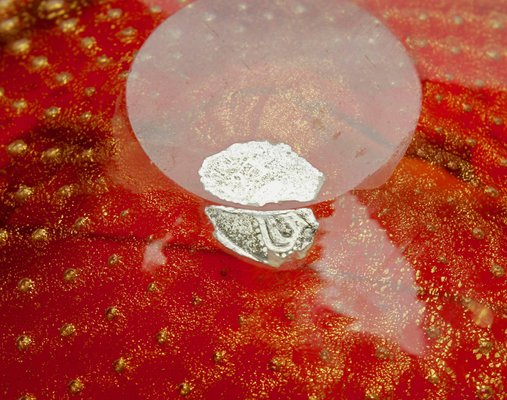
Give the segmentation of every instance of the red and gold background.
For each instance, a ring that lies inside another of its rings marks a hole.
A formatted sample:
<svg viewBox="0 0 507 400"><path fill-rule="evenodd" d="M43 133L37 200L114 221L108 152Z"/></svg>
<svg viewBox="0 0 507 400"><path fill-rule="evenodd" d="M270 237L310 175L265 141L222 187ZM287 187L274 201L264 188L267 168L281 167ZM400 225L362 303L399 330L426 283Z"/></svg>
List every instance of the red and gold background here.
<svg viewBox="0 0 507 400"><path fill-rule="evenodd" d="M223 252L212 238L212 229L202 213L203 202L174 185L153 166L141 150L125 118L125 81L135 53L157 25L185 5L186 1L88 0L0 0L0 208L0 399L8 399L308 399L505 399L507 368L507 206L507 2L503 0L362 0L358 3L382 20L406 46L419 72L423 88L423 107L415 138L391 179L382 188L354 193L413 267L422 308L416 320L425 337L425 353L412 356L385 338L350 329L353 319L324 308L316 310L312 306L323 283L311 268L280 272L255 267ZM164 268L141 269L146 245L163 238ZM333 203L314 206L317 217L324 219L334 213ZM309 258L319 258L318 247Z"/></svg>

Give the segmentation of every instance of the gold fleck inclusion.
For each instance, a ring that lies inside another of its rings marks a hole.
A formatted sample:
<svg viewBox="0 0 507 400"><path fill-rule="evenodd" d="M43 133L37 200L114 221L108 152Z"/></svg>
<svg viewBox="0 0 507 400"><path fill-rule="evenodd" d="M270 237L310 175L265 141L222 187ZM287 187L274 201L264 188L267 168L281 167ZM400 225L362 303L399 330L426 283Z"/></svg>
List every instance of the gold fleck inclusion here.
<svg viewBox="0 0 507 400"><path fill-rule="evenodd" d="M15 109L17 113L20 113L25 110L28 106L28 105L25 99L17 99L19 100L15 100L12 104L13 108Z"/></svg>
<svg viewBox="0 0 507 400"><path fill-rule="evenodd" d="M38 6L38 16L43 19L52 20L64 16L67 11L67 8L65 0L42 0Z"/></svg>
<svg viewBox="0 0 507 400"><path fill-rule="evenodd" d="M87 111L88 112L85 112L80 115L80 119L83 121L87 121L91 119L92 115L91 112Z"/></svg>
<svg viewBox="0 0 507 400"><path fill-rule="evenodd" d="M77 270L73 268L68 268L64 273L64 278L65 282L69 282L67 283L73 282L77 279L78 275L78 274Z"/></svg>
<svg viewBox="0 0 507 400"><path fill-rule="evenodd" d="M35 396L31 394L26 394L22 396L17 400L37 400Z"/></svg>
<svg viewBox="0 0 507 400"><path fill-rule="evenodd" d="M112 19L117 19L121 17L123 13L121 9L115 8L108 10L107 16Z"/></svg>
<svg viewBox="0 0 507 400"><path fill-rule="evenodd" d="M73 335L76 331L74 324L70 323L65 323L60 329L60 335L63 337L67 337Z"/></svg>
<svg viewBox="0 0 507 400"><path fill-rule="evenodd" d="M49 239L49 235L48 231L44 228L38 228L32 233L31 237L33 241L38 242L44 242L48 240Z"/></svg>
<svg viewBox="0 0 507 400"><path fill-rule="evenodd" d="M187 382L184 382L179 385L179 389L180 395L185 396L189 395L193 389L192 385L191 384Z"/></svg>
<svg viewBox="0 0 507 400"><path fill-rule="evenodd" d="M81 217L77 218L74 224L74 227L77 229L83 229L90 225L91 222L89 217L87 216L83 216L85 217Z"/></svg>
<svg viewBox="0 0 507 400"><path fill-rule="evenodd" d="M65 185L61 187L60 187L56 193L57 195L58 196L62 198L69 198L74 192L74 187L71 185Z"/></svg>
<svg viewBox="0 0 507 400"><path fill-rule="evenodd" d="M500 278L504 276L505 276L505 271L503 267L501 265L497 264L493 264L491 268L491 272L496 278Z"/></svg>
<svg viewBox="0 0 507 400"><path fill-rule="evenodd" d="M18 283L17 287L20 292L25 293L33 291L35 287L35 285L34 281L28 278L22 278Z"/></svg>
<svg viewBox="0 0 507 400"><path fill-rule="evenodd" d="M114 361L113 366L116 372L121 373L125 371L125 370L128 366L128 364L125 358L121 357L120 358Z"/></svg>
<svg viewBox="0 0 507 400"><path fill-rule="evenodd" d="M70 19L64 20L59 23L59 25L60 29L64 32L70 32L75 30L77 26L78 22L78 19L76 18L72 18Z"/></svg>
<svg viewBox="0 0 507 400"><path fill-rule="evenodd" d="M52 106L45 110L45 116L49 118L54 118L60 114L61 110L61 108L60 107Z"/></svg>
<svg viewBox="0 0 507 400"><path fill-rule="evenodd" d="M32 340L29 336L25 335L22 335L18 337L16 341L17 347L20 351L23 351L27 349L31 346L32 342Z"/></svg>
<svg viewBox="0 0 507 400"><path fill-rule="evenodd" d="M86 49L91 49L96 46L96 42L95 38L91 37L86 37L81 40L81 46Z"/></svg>
<svg viewBox="0 0 507 400"><path fill-rule="evenodd" d="M158 285L154 282L153 282L149 284L147 288L147 291L151 293L158 292L159 290L159 289Z"/></svg>
<svg viewBox="0 0 507 400"><path fill-rule="evenodd" d="M55 76L55 81L60 85L65 85L69 83L73 78L72 74L68 72L63 72L56 75Z"/></svg>
<svg viewBox="0 0 507 400"><path fill-rule="evenodd" d="M6 19L0 22L0 34L11 34L16 32L19 28L19 18L18 16L14 16L14 17Z"/></svg>
<svg viewBox="0 0 507 400"><path fill-rule="evenodd" d="M59 161L61 159L62 153L61 149L57 147L53 147L46 150L42 153L41 157L42 161L47 162Z"/></svg>
<svg viewBox="0 0 507 400"><path fill-rule="evenodd" d="M83 391L84 387L84 385L80 379L78 378L76 379L75 379L70 382L69 383L68 387L71 394L77 394Z"/></svg>
<svg viewBox="0 0 507 400"><path fill-rule="evenodd" d="M23 154L27 151L28 147L26 143L22 140L15 140L7 146L7 152L12 155L19 155Z"/></svg>
<svg viewBox="0 0 507 400"><path fill-rule="evenodd" d="M108 259L108 264L111 266L115 265L121 262L121 256L120 256L117 254L112 254Z"/></svg>
<svg viewBox="0 0 507 400"><path fill-rule="evenodd" d="M478 228L474 228L472 232L473 236L477 239L481 240L484 239L485 235L484 231L482 229Z"/></svg>
<svg viewBox="0 0 507 400"><path fill-rule="evenodd" d="M7 242L9 237L9 233L4 229L0 229L0 246L3 246L8 243Z"/></svg>
<svg viewBox="0 0 507 400"><path fill-rule="evenodd" d="M110 321L114 320L114 319L118 318L119 314L119 310L114 306L113 306L106 309L106 318Z"/></svg>
<svg viewBox="0 0 507 400"><path fill-rule="evenodd" d="M10 47L11 50L14 54L21 55L25 54L29 52L31 47L31 42L30 40L26 38L22 38L13 42Z"/></svg>
<svg viewBox="0 0 507 400"><path fill-rule="evenodd" d="M41 69L47 67L49 64L48 59L44 56L37 56L32 59L32 66L36 69Z"/></svg>
<svg viewBox="0 0 507 400"><path fill-rule="evenodd" d="M156 338L157 342L160 344L162 344L166 343L169 339L169 334L167 328L163 328L157 333Z"/></svg>
<svg viewBox="0 0 507 400"><path fill-rule="evenodd" d="M225 357L226 353L226 351L222 350L218 351L216 351L213 356L213 359L216 364L217 364L223 361Z"/></svg>

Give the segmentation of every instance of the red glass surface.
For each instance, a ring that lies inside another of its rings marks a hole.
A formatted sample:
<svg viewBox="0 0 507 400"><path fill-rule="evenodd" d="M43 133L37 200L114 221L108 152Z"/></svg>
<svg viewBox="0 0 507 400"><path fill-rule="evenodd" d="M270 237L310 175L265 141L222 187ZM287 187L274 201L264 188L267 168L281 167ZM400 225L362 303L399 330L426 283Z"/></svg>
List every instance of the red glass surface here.
<svg viewBox="0 0 507 400"><path fill-rule="evenodd" d="M212 229L203 212L204 202L179 188L157 170L142 151L128 123L125 105L125 80L135 52L158 24L185 4L175 1L0 0L0 88L0 182L0 399L178 399L484 399L505 399L507 353L506 288L507 66L507 2L496 0L467 1L361 0L359 4L382 20L405 45L417 67L423 87L423 108L414 141L390 180L380 188L351 193L368 234L360 239L377 249L382 242L387 252L403 258L403 269L394 257L372 271L369 257L351 259L337 270L350 273L337 292L342 301L342 308L322 300L323 293L337 282L322 277L317 267L329 249L325 230L302 268L281 272L257 267L224 252L212 237ZM313 207L318 219L348 236L355 233L338 213L344 207L339 201ZM413 279L415 299L400 296L395 282ZM412 328L401 335L398 320L407 311ZM382 241L373 241L372 232L385 232ZM384 308L368 307L384 302ZM348 303L353 312L343 313Z"/></svg>

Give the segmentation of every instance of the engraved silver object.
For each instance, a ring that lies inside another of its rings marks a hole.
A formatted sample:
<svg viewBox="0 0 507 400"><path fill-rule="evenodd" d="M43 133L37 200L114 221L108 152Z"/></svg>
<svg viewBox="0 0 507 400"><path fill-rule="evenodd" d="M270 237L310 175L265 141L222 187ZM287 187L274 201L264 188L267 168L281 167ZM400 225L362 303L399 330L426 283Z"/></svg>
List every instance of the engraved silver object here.
<svg viewBox="0 0 507 400"><path fill-rule="evenodd" d="M233 251L245 257L274 267L278 267L292 257L299 259L304 258L313 243L315 234L319 225L311 209L305 208L294 210L272 211L258 211L238 209L220 206L209 206L204 210L215 228L214 236L222 244Z"/></svg>
<svg viewBox="0 0 507 400"><path fill-rule="evenodd" d="M284 201L296 201L303 202L315 200L324 182L324 174L314 167L306 160L293 151L289 145L283 143L273 144L267 141L251 141L246 143L235 143L223 151L205 159L199 171L201 181L208 192L223 200L245 205L262 206L269 203L278 203Z"/></svg>

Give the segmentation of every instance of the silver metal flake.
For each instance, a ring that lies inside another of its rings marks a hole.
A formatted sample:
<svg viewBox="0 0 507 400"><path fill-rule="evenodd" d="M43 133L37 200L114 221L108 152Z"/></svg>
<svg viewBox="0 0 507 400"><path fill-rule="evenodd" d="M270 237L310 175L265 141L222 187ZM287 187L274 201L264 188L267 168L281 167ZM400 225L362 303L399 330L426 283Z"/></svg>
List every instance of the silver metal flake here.
<svg viewBox="0 0 507 400"><path fill-rule="evenodd" d="M206 214L215 228L214 237L226 247L240 255L277 268L283 263L293 257L299 259L304 258L313 243L315 234L319 225L311 209L305 208L294 210L272 211L255 211L219 206L210 206L205 209Z"/></svg>
<svg viewBox="0 0 507 400"><path fill-rule="evenodd" d="M245 205L262 206L269 203L278 203L284 201L295 201L304 202L314 200L318 194L324 182L324 174L314 167L306 160L293 151L289 145L283 143L273 144L267 141L252 141L245 143L236 143L224 150L205 159L199 171L201 181L208 192L223 200Z"/></svg>

